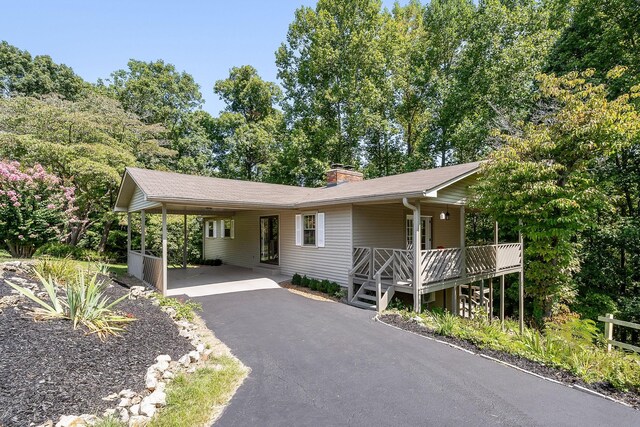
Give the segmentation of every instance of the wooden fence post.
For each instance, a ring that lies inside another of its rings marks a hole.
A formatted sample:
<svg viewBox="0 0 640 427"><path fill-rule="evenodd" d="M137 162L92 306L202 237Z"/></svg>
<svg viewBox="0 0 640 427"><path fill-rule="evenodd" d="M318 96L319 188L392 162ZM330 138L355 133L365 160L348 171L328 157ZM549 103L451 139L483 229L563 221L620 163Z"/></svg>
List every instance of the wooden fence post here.
<svg viewBox="0 0 640 427"><path fill-rule="evenodd" d="M612 322L605 322L604 333L605 331L605 338L607 341L607 352L611 352L612 348L612 344L609 342L614 339L613 338L613 326L614 326ZM606 316L605 317L609 319L613 319L613 314L606 314Z"/></svg>

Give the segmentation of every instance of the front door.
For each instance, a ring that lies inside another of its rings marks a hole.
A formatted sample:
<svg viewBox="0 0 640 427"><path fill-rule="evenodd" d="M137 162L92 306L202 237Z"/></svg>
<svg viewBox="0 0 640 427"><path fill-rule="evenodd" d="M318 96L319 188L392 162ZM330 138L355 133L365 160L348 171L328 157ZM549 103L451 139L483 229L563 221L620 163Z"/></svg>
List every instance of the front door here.
<svg viewBox="0 0 640 427"><path fill-rule="evenodd" d="M279 264L279 225L278 216L268 216L260 218L260 262L277 265Z"/></svg>
<svg viewBox="0 0 640 427"><path fill-rule="evenodd" d="M421 250L431 250L431 216L421 216ZM413 215L407 215L406 220L406 246L407 250L411 250L413 247Z"/></svg>

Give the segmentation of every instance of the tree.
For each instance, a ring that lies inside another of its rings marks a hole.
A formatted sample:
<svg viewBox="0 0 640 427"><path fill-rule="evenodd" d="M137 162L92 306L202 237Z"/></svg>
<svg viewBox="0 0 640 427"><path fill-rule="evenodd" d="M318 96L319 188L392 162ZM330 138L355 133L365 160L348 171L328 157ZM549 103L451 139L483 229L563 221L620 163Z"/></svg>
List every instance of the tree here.
<svg viewBox="0 0 640 427"><path fill-rule="evenodd" d="M62 185L76 188L76 221L69 225L67 242L76 246L91 227L95 227L102 236L101 250L103 249L111 227L115 222L115 215L112 211L124 168L138 164L155 168L174 153L160 146L155 138L164 129L142 123L133 115L123 111L116 101L93 93L75 102L51 96L40 99L29 97L19 97L0 99L0 157L19 161L25 164L40 164L60 178Z"/></svg>
<svg viewBox="0 0 640 427"><path fill-rule="evenodd" d="M63 224L74 221L74 188L62 185L60 179L54 175L47 173L41 165L37 164L33 167L25 169L17 162L10 162L0 161L0 238L7 246L12 257L29 258L33 255L37 248L48 242L60 239L64 230Z"/></svg>
<svg viewBox="0 0 640 427"><path fill-rule="evenodd" d="M625 94L611 101L607 100L607 88L603 85L594 86L585 80L593 75L593 70L582 73L570 73L565 76L543 75L539 78L540 92L540 107L528 122L524 123L512 134L503 132L495 136L504 145L492 154L488 163L484 164L477 188L478 197L475 203L481 206L500 222L509 227L519 227L518 222L522 221L521 229L526 237L526 294L534 299L534 313L536 317L553 315L573 298L575 289L573 275L579 268L579 233L596 224L598 215L610 209L603 188L598 185L592 170L604 159L637 143L640 136L640 117L629 101L632 94Z"/></svg>
<svg viewBox="0 0 640 427"><path fill-rule="evenodd" d="M177 153L165 166L173 170L190 173L206 172L206 156L201 155L207 151L210 142L203 138L206 134L205 129L201 127L202 117L194 114L201 108L203 101L199 86L190 74L184 72L178 72L173 64L166 63L162 60L147 62L132 59L127 63L128 68L113 72L110 79L98 82L98 90L120 102L125 111L132 113L144 123L163 126L166 132L161 136L167 140L169 147Z"/></svg>
<svg viewBox="0 0 640 427"><path fill-rule="evenodd" d="M78 99L89 86L66 65L54 63L50 57L45 55L32 57L29 52L21 50L9 44L5 41L0 41L0 95L8 96L13 95L36 96L54 93L67 99L73 100Z"/></svg>
<svg viewBox="0 0 640 427"><path fill-rule="evenodd" d="M308 143L307 156L325 163L336 162L348 164L358 164L360 146L369 124L376 122L377 110L381 102L378 82L384 75L384 60L379 44L384 18L379 0L361 0L345 2L334 0L320 0L314 9L303 7L296 11L294 21L290 24L286 42L281 45L276 54L276 63L288 102L285 108L288 122L305 133ZM310 182L320 177L307 177Z"/></svg>
<svg viewBox="0 0 640 427"><path fill-rule="evenodd" d="M212 128L212 138L214 142L215 168L221 176L225 177L250 180L267 180L273 159L278 149L277 143L283 133L284 124L282 114L276 107L282 96L279 87L273 83L264 81L253 67L249 66L233 67L227 79L217 81L213 91L225 101L226 108L215 121Z"/></svg>

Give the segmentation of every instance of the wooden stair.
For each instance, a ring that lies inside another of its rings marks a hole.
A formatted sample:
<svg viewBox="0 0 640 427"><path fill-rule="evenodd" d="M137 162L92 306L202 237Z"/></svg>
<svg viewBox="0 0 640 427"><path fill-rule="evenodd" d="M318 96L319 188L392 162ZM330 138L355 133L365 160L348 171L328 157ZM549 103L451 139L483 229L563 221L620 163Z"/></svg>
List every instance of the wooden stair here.
<svg viewBox="0 0 640 427"><path fill-rule="evenodd" d="M353 297L349 304L364 309L376 310L377 296L377 291L375 282L373 280L363 279L360 287ZM382 293L385 294L393 285L390 283L382 283Z"/></svg>

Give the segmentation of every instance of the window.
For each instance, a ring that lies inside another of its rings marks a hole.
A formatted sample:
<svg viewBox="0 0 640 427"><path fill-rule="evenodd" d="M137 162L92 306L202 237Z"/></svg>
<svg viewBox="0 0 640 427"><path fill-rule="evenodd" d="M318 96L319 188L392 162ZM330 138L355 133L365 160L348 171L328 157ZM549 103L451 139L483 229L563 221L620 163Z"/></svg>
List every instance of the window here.
<svg viewBox="0 0 640 427"><path fill-rule="evenodd" d="M325 213L318 212L318 213L295 214L295 246L306 246L320 248L325 248Z"/></svg>
<svg viewBox="0 0 640 427"><path fill-rule="evenodd" d="M208 238L227 238L234 239L234 219L224 219L222 220L210 220L206 221L205 226L205 236Z"/></svg>
<svg viewBox="0 0 640 427"><path fill-rule="evenodd" d="M211 238L215 238L216 236L217 238L216 233L215 221L207 221L206 224L206 237Z"/></svg>
<svg viewBox="0 0 640 427"><path fill-rule="evenodd" d="M222 224L222 232L223 230L222 236L225 238L233 238L233 220L229 219L221 220Z"/></svg>
<svg viewBox="0 0 640 427"><path fill-rule="evenodd" d="M308 246L315 246L316 242L316 214L307 214L303 216L303 245Z"/></svg>

